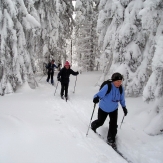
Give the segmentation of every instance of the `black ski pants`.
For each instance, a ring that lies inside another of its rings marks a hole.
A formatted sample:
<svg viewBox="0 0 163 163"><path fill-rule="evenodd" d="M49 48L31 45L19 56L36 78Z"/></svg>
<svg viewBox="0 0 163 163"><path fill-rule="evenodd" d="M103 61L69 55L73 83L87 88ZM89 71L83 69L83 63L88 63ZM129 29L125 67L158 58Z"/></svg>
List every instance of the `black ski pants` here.
<svg viewBox="0 0 163 163"><path fill-rule="evenodd" d="M109 113L105 112L100 108L99 107L98 114L98 119L94 121L93 121L91 125L92 129L96 130L97 128L103 125L108 115L109 115L110 120L109 123L109 128L107 138L110 138L114 140L115 142L115 138L117 133L117 127L118 113L118 109L117 109L114 111Z"/></svg>
<svg viewBox="0 0 163 163"><path fill-rule="evenodd" d="M50 78L51 78L51 84L55 83L54 82L53 80L54 72L50 72L49 70L47 80L48 83Z"/></svg>
<svg viewBox="0 0 163 163"><path fill-rule="evenodd" d="M61 91L60 95L63 96L64 94L64 90L65 92L65 97L69 97L67 96L68 94L68 89L69 83L62 83L61 81Z"/></svg>

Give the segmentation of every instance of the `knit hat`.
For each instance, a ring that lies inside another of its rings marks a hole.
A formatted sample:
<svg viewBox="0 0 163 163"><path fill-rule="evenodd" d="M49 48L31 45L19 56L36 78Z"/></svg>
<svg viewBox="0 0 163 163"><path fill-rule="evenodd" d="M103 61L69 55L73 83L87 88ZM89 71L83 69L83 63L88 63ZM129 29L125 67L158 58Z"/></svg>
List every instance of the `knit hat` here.
<svg viewBox="0 0 163 163"><path fill-rule="evenodd" d="M123 75L121 75L121 74L116 72L116 73L113 74L111 78L113 80L111 81L123 80Z"/></svg>
<svg viewBox="0 0 163 163"><path fill-rule="evenodd" d="M70 64L67 60L64 65L64 66L68 66L66 65L70 66Z"/></svg>

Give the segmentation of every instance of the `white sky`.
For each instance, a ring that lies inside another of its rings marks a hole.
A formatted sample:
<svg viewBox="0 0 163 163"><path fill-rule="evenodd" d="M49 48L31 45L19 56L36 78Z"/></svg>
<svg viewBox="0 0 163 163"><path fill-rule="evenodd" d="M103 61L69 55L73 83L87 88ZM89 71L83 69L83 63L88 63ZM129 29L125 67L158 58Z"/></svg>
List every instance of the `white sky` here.
<svg viewBox="0 0 163 163"><path fill-rule="evenodd" d="M0 98L0 163L126 163L127 161L122 158L108 145L94 133L90 129L87 138L86 134L93 109L93 105L92 98L99 88L94 86L100 77L100 72L84 72L78 76L75 91L73 94L76 77L71 76L69 91L70 101L66 102L60 98L60 84L58 86L55 97L54 94L56 88L46 82L46 76L42 78L37 89L33 90L29 89L28 85L25 85L19 89L15 94L10 94ZM126 100L127 108L129 113L124 119L121 129L118 127L117 140L117 145L120 152L129 160L133 163L163 163L163 135L151 136L147 135L144 131L145 126L149 123L150 117L148 113L152 104L148 105L142 102L142 98L127 98ZM96 130L106 139L108 128L108 118L103 126ZM119 114L118 125L120 126L123 117L123 113L121 107L119 107ZM93 118L94 121L97 116L98 105L96 108ZM55 82L56 80L56 76L57 72L55 72ZM41 77L38 77L37 80L38 82Z"/></svg>

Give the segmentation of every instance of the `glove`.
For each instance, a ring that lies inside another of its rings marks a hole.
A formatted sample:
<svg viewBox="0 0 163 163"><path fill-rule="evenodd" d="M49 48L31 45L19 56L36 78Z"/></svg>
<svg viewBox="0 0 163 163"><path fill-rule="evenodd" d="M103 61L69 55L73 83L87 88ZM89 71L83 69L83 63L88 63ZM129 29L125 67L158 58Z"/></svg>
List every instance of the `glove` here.
<svg viewBox="0 0 163 163"><path fill-rule="evenodd" d="M61 81L60 77L59 79L58 77L58 81Z"/></svg>
<svg viewBox="0 0 163 163"><path fill-rule="evenodd" d="M93 101L95 104L99 102L99 97L98 96L94 98Z"/></svg>
<svg viewBox="0 0 163 163"><path fill-rule="evenodd" d="M126 116L128 112L126 108L127 107L123 107L124 115Z"/></svg>
<svg viewBox="0 0 163 163"><path fill-rule="evenodd" d="M77 76L79 74L78 70L77 72Z"/></svg>

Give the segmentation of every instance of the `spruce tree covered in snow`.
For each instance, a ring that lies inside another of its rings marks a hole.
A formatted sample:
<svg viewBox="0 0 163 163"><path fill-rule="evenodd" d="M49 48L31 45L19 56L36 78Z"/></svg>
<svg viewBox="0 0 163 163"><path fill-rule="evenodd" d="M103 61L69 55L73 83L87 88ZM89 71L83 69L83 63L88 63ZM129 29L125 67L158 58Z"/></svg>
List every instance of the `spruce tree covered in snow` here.
<svg viewBox="0 0 163 163"><path fill-rule="evenodd" d="M72 1L68 0L45 0L47 1L39 0L19 0L13 1L5 0L1 0L0 9L0 23L1 21L0 30L1 37L0 72L0 94L3 95L6 93L14 92L18 86L31 81L31 78L36 85L36 82L34 78L34 73L42 68L42 64L45 60L45 56L47 58L46 62L47 61L52 58L56 59L60 59L64 58L65 54L66 44L66 39L70 37L72 29L72 25L74 24L72 16L73 12L73 8Z"/></svg>
<svg viewBox="0 0 163 163"><path fill-rule="evenodd" d="M148 80L144 90L143 92L143 96L145 101L155 101L155 107L153 111L156 115L155 116L151 121L151 122L147 127L145 131L150 134L152 134L152 135L161 133L161 132L163 128L163 16L162 18L163 12L163 1L159 0L157 1L147 0L144 4L145 8L141 11L143 28L147 30L145 31L150 35L150 39L152 40L149 40L154 42L151 48L153 48L152 53L152 59L150 64L152 73L151 74ZM151 132L151 129L154 125L156 129ZM162 128L159 127L162 126Z"/></svg>
<svg viewBox="0 0 163 163"><path fill-rule="evenodd" d="M17 86L27 81L28 78L32 75L35 70L35 62L34 64L35 59L34 46L33 47L36 29L41 26L40 25L37 13L37 11L35 10L33 2L28 0L24 2L23 0L15 1L1 0L0 9L0 26L1 42L0 67L1 71L0 80L0 94L2 95L15 91Z"/></svg>
<svg viewBox="0 0 163 163"><path fill-rule="evenodd" d="M131 0L120 0L122 1L114 0L101 0L99 6L99 10L100 10L97 27L97 30L100 35L99 40L99 45L101 46L101 50L103 50L103 58L105 65L104 75L103 79L106 75L107 79L113 72L118 71L122 72L125 78L126 79L124 83L127 91L127 95L133 96L137 96L142 95L143 89L145 86L152 71L151 66L152 59L154 54L155 44L155 36L160 20L160 15L156 8L151 9L153 13L158 12L158 18L152 18L151 19L152 15L144 17L142 14L147 10L146 5L148 3L152 5L156 4L161 6L161 1L157 1L155 2L151 0L151 3L146 1L139 0L135 1ZM150 16L149 21L154 19L151 24L146 21ZM149 32L151 27L154 31Z"/></svg>
<svg viewBox="0 0 163 163"><path fill-rule="evenodd" d="M108 76L111 74L115 71L120 71L116 68L119 68L123 73L124 77L130 81L131 81L133 77L132 76L136 71L140 64L142 60L141 52L141 48L137 43L136 45L137 40L137 37L141 31L139 15L138 14L142 6L142 4L141 0L139 1L141 2L134 3L137 1L131 1L133 2L127 1L110 0L106 1L100 1L99 7L100 11L99 16L97 30L98 31L100 35L99 40L99 45L101 46L101 50L103 50L103 58L105 65L104 76ZM124 84L127 86L128 82ZM126 79L125 82L127 81Z"/></svg>
<svg viewBox="0 0 163 163"><path fill-rule="evenodd" d="M35 7L37 8L40 18L41 25L42 27L40 33L41 34L38 38L38 40L39 44L37 46L38 50L37 52L39 57L40 55L40 51L42 55L41 60L40 65L41 66L43 65L42 62L47 62L52 58L56 60L56 61L60 60L65 60L66 58L66 45L67 47L66 39L70 38L72 31L74 23L73 19L72 17L74 8L72 4L72 1L68 0L53 0L43 1L43 0L35 3Z"/></svg>
<svg viewBox="0 0 163 163"><path fill-rule="evenodd" d="M75 43L76 47L76 54L77 52L79 66L84 69L91 71L94 70L95 64L96 64L95 59L98 54L97 37L96 31L97 17L97 12L95 2L94 4L93 0L86 0L88 1L82 0L77 0L76 3L75 9L76 13L76 18L75 16L76 22L75 33L76 39Z"/></svg>

